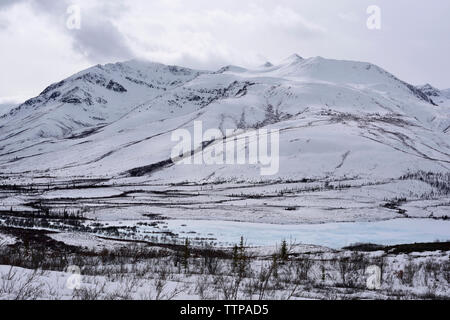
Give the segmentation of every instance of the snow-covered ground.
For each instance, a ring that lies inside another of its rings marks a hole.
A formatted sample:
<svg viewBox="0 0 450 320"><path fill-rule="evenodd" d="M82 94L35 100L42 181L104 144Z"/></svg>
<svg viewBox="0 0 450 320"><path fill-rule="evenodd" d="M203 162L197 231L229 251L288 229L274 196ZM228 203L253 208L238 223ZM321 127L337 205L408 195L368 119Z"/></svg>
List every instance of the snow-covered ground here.
<svg viewBox="0 0 450 320"><path fill-rule="evenodd" d="M87 299L91 300L106 299L276 299L448 299L450 294L448 287L448 274L449 252L426 252L403 254L387 254L382 251L364 253L327 251L299 246L288 251L294 255L286 260L273 260L272 254L279 252L279 248L270 252L269 257L259 256L248 257L245 263L243 275L233 270L233 260L190 258L187 263L173 265L177 258L162 256L158 258L142 259L131 264L125 257L121 257L122 262L118 264L106 263L95 265L99 260L93 260L84 266L71 265L60 271L32 270L0 264L0 299ZM381 270L378 287L374 290L367 286L373 266L378 266Z"/></svg>
<svg viewBox="0 0 450 320"><path fill-rule="evenodd" d="M28 230L46 230L50 239L67 245L95 250L120 248L125 240L180 243L187 237L197 241L211 241L221 246L231 246L243 235L251 245L273 247L283 239L299 241L306 245L325 246L336 249L354 242L374 242L380 244L393 244L450 239L449 217L450 207L450 146L448 137L450 124L450 94L429 85L414 87L372 63L326 59L320 57L306 58L294 55L278 63L266 65L252 70L230 65L213 72L134 60L121 63L94 66L48 87L39 95L12 109L0 118L0 226ZM219 129L223 135L207 142L204 149L194 146L184 154L193 157L203 156L232 141L245 141L236 151L250 149L247 132L261 128L280 130L279 169L274 175L261 176L261 164L206 164L190 165L171 160L173 132L179 128L194 133L194 121L201 121L204 130ZM15 245L16 239L9 235L0 235L0 244Z"/></svg>
<svg viewBox="0 0 450 320"><path fill-rule="evenodd" d="M7 245L11 245L17 242L15 238L8 235L2 234L0 232L0 245L6 246Z"/></svg>

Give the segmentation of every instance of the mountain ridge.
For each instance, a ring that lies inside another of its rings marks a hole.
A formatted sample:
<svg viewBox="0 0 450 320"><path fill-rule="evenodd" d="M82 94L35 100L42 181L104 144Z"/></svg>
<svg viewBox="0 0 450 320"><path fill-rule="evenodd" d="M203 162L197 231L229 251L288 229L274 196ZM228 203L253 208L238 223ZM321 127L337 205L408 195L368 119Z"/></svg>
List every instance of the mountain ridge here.
<svg viewBox="0 0 450 320"><path fill-rule="evenodd" d="M280 150L288 168L281 169L280 175L304 176L308 171L317 175L338 174L391 175L380 170L380 158L374 157L372 166L352 170L352 159L364 158L376 152L389 155L400 153L399 164L393 167L401 174L410 169L446 170L449 151L444 139L450 123L445 107L435 105L429 95L371 63L327 59L319 57L305 59L295 54L279 64L252 69L230 66L214 71L197 70L137 60L94 66L45 88L40 95L27 101L0 119L0 167L6 172L49 172L62 175L120 175L133 169L163 163L170 158L171 141L170 134L179 127L191 130L194 119L203 121L205 128L233 129L237 132L258 128L279 128L282 133L282 145L296 145L295 141L303 140L302 145L291 150ZM201 167L189 171L202 179L207 175L196 171L220 170L223 176L257 176L255 166L218 168L213 166L206 170ZM159 173L151 173L163 179L165 173L180 170L178 166L170 165ZM311 149L301 135L311 135L315 130L316 124L323 131L314 133L310 139L315 147ZM290 158L305 164L305 169L296 169ZM320 159L322 152L330 153L329 158ZM343 154L351 155L340 160ZM414 162L414 158L419 158L419 164ZM322 138L314 140L314 134Z"/></svg>

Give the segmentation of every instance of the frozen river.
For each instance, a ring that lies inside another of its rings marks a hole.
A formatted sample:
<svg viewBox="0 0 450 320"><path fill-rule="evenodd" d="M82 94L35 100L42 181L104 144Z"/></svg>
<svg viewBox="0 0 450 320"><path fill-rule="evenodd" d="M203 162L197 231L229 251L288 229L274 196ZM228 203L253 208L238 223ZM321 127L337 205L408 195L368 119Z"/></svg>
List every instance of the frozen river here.
<svg viewBox="0 0 450 320"><path fill-rule="evenodd" d="M405 218L384 221L372 222L332 223L295 225L283 225L206 220L166 220L168 230L178 233L180 237L188 237L215 238L219 244L231 244L238 243L242 235L248 245L262 246L278 244L284 240L307 244L312 244L326 246L332 248L340 248L347 245L360 242L367 242L385 245L389 245L418 242L431 242L436 240L445 241L450 240L450 221L426 219L409 219Z"/></svg>

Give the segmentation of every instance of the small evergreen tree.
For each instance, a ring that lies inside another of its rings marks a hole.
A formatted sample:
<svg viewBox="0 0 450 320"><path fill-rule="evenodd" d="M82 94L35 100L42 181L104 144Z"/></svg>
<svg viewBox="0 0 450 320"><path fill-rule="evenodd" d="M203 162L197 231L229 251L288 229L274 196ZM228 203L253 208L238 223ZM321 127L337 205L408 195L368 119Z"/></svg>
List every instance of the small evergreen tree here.
<svg viewBox="0 0 450 320"><path fill-rule="evenodd" d="M239 261L239 258L238 253L239 249L237 245L235 244L233 248L232 255L232 270L234 273L237 269Z"/></svg>
<svg viewBox="0 0 450 320"><path fill-rule="evenodd" d="M326 279L325 266L323 265L321 266L322 276L322 281L325 281Z"/></svg>
<svg viewBox="0 0 450 320"><path fill-rule="evenodd" d="M244 237L242 235L241 237L239 249L240 259L239 273L241 277L244 277L247 271L247 267L248 259L245 249L244 241Z"/></svg>
<svg viewBox="0 0 450 320"><path fill-rule="evenodd" d="M280 251L280 259L283 261L287 261L288 259L288 251L287 244L286 240L283 240L282 243Z"/></svg>
<svg viewBox="0 0 450 320"><path fill-rule="evenodd" d="M186 273L188 269L189 258L190 256L190 243L188 239L186 237L183 249L183 260L182 260L185 271Z"/></svg>
<svg viewBox="0 0 450 320"><path fill-rule="evenodd" d="M247 272L248 266L248 259L247 254L245 250L244 238L241 236L240 242L239 245L235 245L233 248L232 259L232 270L233 272L237 272L240 278L243 278Z"/></svg>

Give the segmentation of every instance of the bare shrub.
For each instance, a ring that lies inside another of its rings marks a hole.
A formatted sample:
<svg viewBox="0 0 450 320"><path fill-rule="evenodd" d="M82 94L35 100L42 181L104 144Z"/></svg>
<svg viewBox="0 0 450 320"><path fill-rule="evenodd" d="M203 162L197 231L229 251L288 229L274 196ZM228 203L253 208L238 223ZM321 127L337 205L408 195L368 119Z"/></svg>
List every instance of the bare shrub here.
<svg viewBox="0 0 450 320"><path fill-rule="evenodd" d="M95 279L93 285L86 285L79 289L74 289L73 294L73 299L76 300L98 300L105 299L106 295L105 289L106 287L106 281L101 282L100 280Z"/></svg>
<svg viewBox="0 0 450 320"><path fill-rule="evenodd" d="M8 299L13 300L35 300L42 296L43 292L44 284L38 280L40 276L44 275L44 272L40 270L34 270L30 272L25 271L19 273L18 270L11 266L6 274L2 274L1 278L2 282L0 285L0 295L8 297Z"/></svg>
<svg viewBox="0 0 450 320"><path fill-rule="evenodd" d="M239 296L240 288L241 290L241 285L243 278L238 274L235 276L219 276L218 279L218 283L219 291L222 295L222 298L226 300L237 300Z"/></svg>

